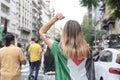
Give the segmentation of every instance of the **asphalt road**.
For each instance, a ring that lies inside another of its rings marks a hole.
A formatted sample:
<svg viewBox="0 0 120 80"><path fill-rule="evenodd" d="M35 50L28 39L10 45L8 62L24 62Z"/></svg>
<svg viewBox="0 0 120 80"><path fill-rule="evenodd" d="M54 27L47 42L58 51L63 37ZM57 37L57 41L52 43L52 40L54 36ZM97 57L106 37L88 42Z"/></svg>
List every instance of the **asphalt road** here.
<svg viewBox="0 0 120 80"><path fill-rule="evenodd" d="M29 68L29 64L27 63L26 65L22 65L22 70L21 68L22 76L22 80L28 80ZM55 76L53 75L50 76L46 75L43 74L43 70L40 68L38 76L38 80L55 80Z"/></svg>
<svg viewBox="0 0 120 80"><path fill-rule="evenodd" d="M26 65L22 65L22 70L21 68L22 76L22 80L28 80L29 68L29 64L27 63ZM38 76L38 80L45 80L43 79L44 75L43 72L40 68Z"/></svg>

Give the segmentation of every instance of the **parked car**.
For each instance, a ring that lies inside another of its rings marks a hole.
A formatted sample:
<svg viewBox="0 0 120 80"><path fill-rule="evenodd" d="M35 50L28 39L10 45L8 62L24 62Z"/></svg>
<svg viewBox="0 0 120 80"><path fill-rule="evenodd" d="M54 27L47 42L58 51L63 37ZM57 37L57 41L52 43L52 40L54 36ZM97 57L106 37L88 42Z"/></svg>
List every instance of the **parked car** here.
<svg viewBox="0 0 120 80"><path fill-rule="evenodd" d="M116 49L108 48L103 50L102 50L99 55L99 58L97 62L95 62L95 66L96 80L120 80L120 64L116 63L116 59L118 54L120 54L120 51Z"/></svg>

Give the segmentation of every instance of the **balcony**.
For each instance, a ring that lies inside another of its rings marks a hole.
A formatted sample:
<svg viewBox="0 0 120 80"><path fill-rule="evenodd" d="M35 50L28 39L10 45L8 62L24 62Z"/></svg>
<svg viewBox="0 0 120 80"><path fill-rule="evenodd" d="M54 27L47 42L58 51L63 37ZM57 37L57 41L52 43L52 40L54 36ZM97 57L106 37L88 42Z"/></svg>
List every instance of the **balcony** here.
<svg viewBox="0 0 120 80"><path fill-rule="evenodd" d="M108 26L110 24L115 25L115 20L110 17L107 22Z"/></svg>
<svg viewBox="0 0 120 80"><path fill-rule="evenodd" d="M39 15L38 20L39 21L43 20L42 19Z"/></svg>
<svg viewBox="0 0 120 80"><path fill-rule="evenodd" d="M29 28L23 27L18 27L18 30L24 31L30 33L31 30Z"/></svg>
<svg viewBox="0 0 120 80"><path fill-rule="evenodd" d="M38 4L41 4L42 2L42 0L38 0Z"/></svg>
<svg viewBox="0 0 120 80"><path fill-rule="evenodd" d="M1 11L6 14L9 14L10 10L10 8L4 4L1 4Z"/></svg>
<svg viewBox="0 0 120 80"><path fill-rule="evenodd" d="M37 7L37 4L35 0L32 0L32 5L35 7Z"/></svg>
<svg viewBox="0 0 120 80"><path fill-rule="evenodd" d="M113 20L111 16L110 18L103 20L101 27L102 25L102 29L109 30L110 25L112 25L113 29L115 26L115 21L114 18Z"/></svg>
<svg viewBox="0 0 120 80"><path fill-rule="evenodd" d="M104 0L100 0L102 1L102 4L99 10L103 12L105 12L105 10L106 4Z"/></svg>
<svg viewBox="0 0 120 80"><path fill-rule="evenodd" d="M28 39L18 38L18 42L26 42L24 43L28 42Z"/></svg>
<svg viewBox="0 0 120 80"><path fill-rule="evenodd" d="M38 5L38 10L42 9L41 5Z"/></svg>
<svg viewBox="0 0 120 80"><path fill-rule="evenodd" d="M33 17L32 22L34 24L36 24L36 21Z"/></svg>
<svg viewBox="0 0 120 80"><path fill-rule="evenodd" d="M4 0L9 3L10 3L10 0Z"/></svg>
<svg viewBox="0 0 120 80"><path fill-rule="evenodd" d="M108 24L104 23L102 23L101 27L102 25L102 29L108 30L109 29Z"/></svg>

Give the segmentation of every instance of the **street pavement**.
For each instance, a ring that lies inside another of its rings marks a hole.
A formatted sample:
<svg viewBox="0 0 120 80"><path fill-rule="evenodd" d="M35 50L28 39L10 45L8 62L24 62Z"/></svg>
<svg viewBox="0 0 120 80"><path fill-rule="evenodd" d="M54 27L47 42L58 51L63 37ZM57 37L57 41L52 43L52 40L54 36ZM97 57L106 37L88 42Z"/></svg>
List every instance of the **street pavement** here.
<svg viewBox="0 0 120 80"><path fill-rule="evenodd" d="M27 63L26 65L22 65L21 74L22 72L22 80L28 80L29 70L29 64ZM43 70L41 69L40 68L38 76L38 80L45 80L43 79L44 77Z"/></svg>
<svg viewBox="0 0 120 80"><path fill-rule="evenodd" d="M43 72L42 68L40 68L38 76L38 80L55 80L55 75L50 75L50 76L43 74ZM22 80L28 80L29 70L29 66L28 61L26 65L22 65L21 74L22 72Z"/></svg>

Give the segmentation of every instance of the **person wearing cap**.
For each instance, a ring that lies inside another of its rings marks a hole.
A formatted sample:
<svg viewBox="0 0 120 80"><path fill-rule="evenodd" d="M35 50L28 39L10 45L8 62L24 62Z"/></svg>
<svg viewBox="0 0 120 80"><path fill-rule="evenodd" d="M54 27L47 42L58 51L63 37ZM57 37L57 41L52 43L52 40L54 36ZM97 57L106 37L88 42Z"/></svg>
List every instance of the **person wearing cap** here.
<svg viewBox="0 0 120 80"><path fill-rule="evenodd" d="M31 44L28 50L28 54L32 54L31 55L30 59L31 65L29 76L29 79L33 78L32 75L32 74L35 68L35 75L34 80L37 80L38 75L40 67L41 60L40 62L41 59L40 54L42 51L41 45L39 43L38 45L38 40L36 37L34 40L35 43Z"/></svg>
<svg viewBox="0 0 120 80"><path fill-rule="evenodd" d="M0 65L1 73L0 71L1 75L0 79L3 80L22 80L20 68L20 63L25 65L26 63L26 59L22 52L21 48L17 47L13 44L15 44L15 37L11 34L6 34L5 39L5 46L4 47L0 49Z"/></svg>

